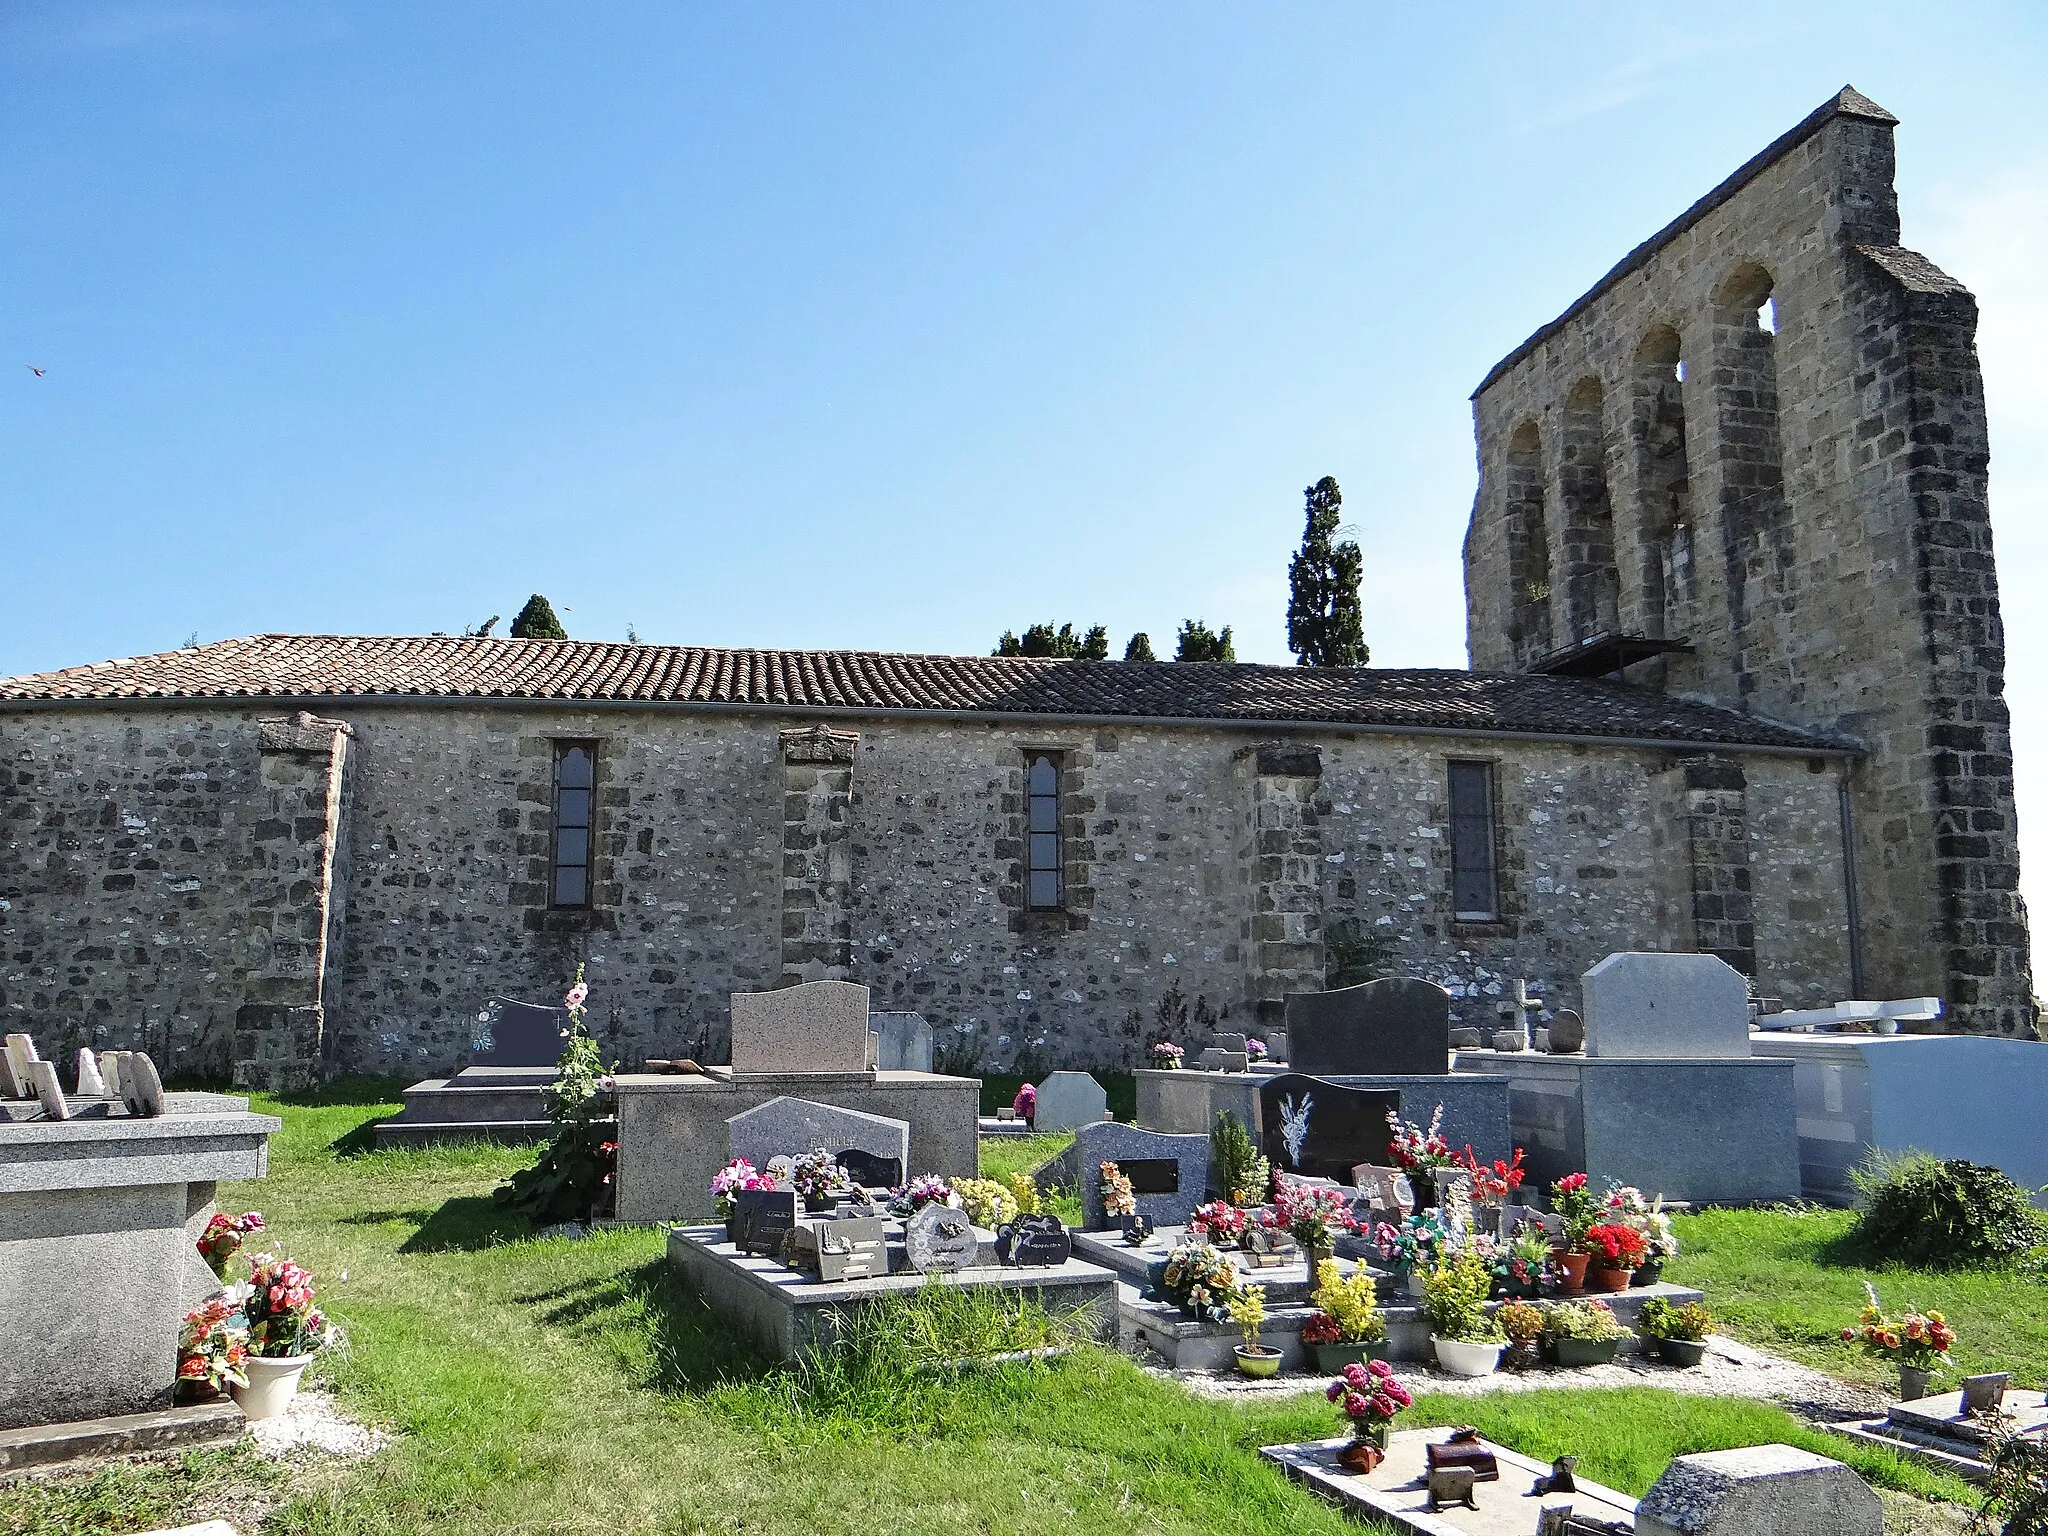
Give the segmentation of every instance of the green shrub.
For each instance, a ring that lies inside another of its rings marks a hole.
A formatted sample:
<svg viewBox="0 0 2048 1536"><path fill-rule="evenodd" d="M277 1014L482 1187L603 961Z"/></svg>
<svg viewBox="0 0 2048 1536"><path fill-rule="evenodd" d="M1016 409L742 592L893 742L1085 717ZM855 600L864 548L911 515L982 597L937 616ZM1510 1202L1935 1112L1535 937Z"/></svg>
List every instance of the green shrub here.
<svg viewBox="0 0 2048 1536"><path fill-rule="evenodd" d="M1424 1280L1424 1307L1436 1335L1453 1341L1488 1342L1504 1338L1497 1324L1487 1317L1485 1309L1492 1285L1491 1268L1483 1258L1471 1252L1448 1257Z"/></svg>
<svg viewBox="0 0 2048 1536"><path fill-rule="evenodd" d="M1247 1130L1231 1111L1218 1112L1211 1136L1211 1164L1212 1184L1217 1195L1235 1205L1250 1207L1264 1203L1271 1191L1271 1170L1269 1162L1258 1150Z"/></svg>
<svg viewBox="0 0 2048 1536"><path fill-rule="evenodd" d="M1999 1170L1957 1159L1939 1160L1924 1152L1911 1151L1895 1156L1877 1153L1851 1175L1865 1206L1847 1236L1847 1246L1871 1264L1896 1263L1918 1268L1947 1269L1982 1267L2009 1263L2048 1240L2048 1226L2032 1208L2027 1193Z"/></svg>
<svg viewBox="0 0 2048 1536"><path fill-rule="evenodd" d="M1595 1300L1558 1303L1547 1310L1545 1331L1553 1337L1600 1341L1623 1338L1627 1333L1606 1302Z"/></svg>

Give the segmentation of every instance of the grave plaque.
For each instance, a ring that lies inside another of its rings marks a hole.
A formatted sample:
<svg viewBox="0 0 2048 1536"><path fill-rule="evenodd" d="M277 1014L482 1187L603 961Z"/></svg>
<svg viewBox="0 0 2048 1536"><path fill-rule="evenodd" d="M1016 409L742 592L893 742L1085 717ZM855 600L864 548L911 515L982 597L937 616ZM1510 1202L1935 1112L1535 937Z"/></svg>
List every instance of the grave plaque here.
<svg viewBox="0 0 2048 1536"><path fill-rule="evenodd" d="M903 1183L904 1178L902 1161L892 1157L878 1157L856 1148L848 1148L837 1153L837 1160L853 1183L864 1188L893 1188Z"/></svg>
<svg viewBox="0 0 2048 1536"><path fill-rule="evenodd" d="M1352 1170L1354 1184L1366 1202L1373 1210L1393 1213L1391 1220L1396 1224L1416 1208L1417 1198L1409 1178L1399 1169L1362 1163Z"/></svg>
<svg viewBox="0 0 2048 1536"><path fill-rule="evenodd" d="M122 1097L131 1114L152 1119L163 1115L166 1107L164 1090L158 1073L150 1056L142 1051L126 1054L122 1067Z"/></svg>
<svg viewBox="0 0 2048 1536"><path fill-rule="evenodd" d="M732 1213L727 1223L730 1240L742 1253L778 1257L784 1237L797 1223L799 1198L793 1190L741 1190L734 1193Z"/></svg>
<svg viewBox="0 0 2048 1536"><path fill-rule="evenodd" d="M502 998L489 998L480 1012L472 1044L471 1065L506 1066L554 1066L559 1063L570 1016L565 1008L535 1005Z"/></svg>
<svg viewBox="0 0 2048 1536"><path fill-rule="evenodd" d="M1579 1012L1568 1008L1559 1010L1553 1017L1546 1030L1546 1047L1550 1054L1575 1054L1583 1049L1585 1041L1585 1028Z"/></svg>
<svg viewBox="0 0 2048 1536"><path fill-rule="evenodd" d="M1054 1267L1065 1264L1072 1256L1071 1237L1063 1222L1054 1214L1022 1215L1001 1229L996 1246L999 1260L1004 1264L1022 1267Z"/></svg>
<svg viewBox="0 0 2048 1536"><path fill-rule="evenodd" d="M1387 1153L1391 1140L1387 1116L1401 1107L1399 1091L1357 1089L1294 1072L1267 1079L1259 1088L1264 1153L1276 1170L1344 1182L1352 1177L1354 1168Z"/></svg>
<svg viewBox="0 0 2048 1536"><path fill-rule="evenodd" d="M1285 1002L1291 1065L1302 1074L1379 1075L1418 1074L1445 1075L1450 1069L1450 998L1444 988L1419 978L1393 977L1327 992L1290 994Z"/></svg>
<svg viewBox="0 0 2048 1536"><path fill-rule="evenodd" d="M29 1081L47 1119L62 1121L70 1118L70 1111L61 1088L54 1063L36 1059L28 1064Z"/></svg>
<svg viewBox="0 0 2048 1536"><path fill-rule="evenodd" d="M4 1064L0 1064L0 1072L5 1074L8 1097L27 1098L34 1097L36 1091L28 1071L29 1064L38 1059L32 1040L27 1034L11 1033L4 1038Z"/></svg>
<svg viewBox="0 0 2048 1536"><path fill-rule="evenodd" d="M1282 1230L1254 1221L1248 1223L1239 1241L1241 1250L1255 1268L1281 1267L1299 1261L1301 1256L1291 1236Z"/></svg>
<svg viewBox="0 0 2048 1536"><path fill-rule="evenodd" d="M1201 1052L1196 1063L1201 1070L1231 1073L1242 1073L1248 1070L1248 1055L1242 1050L1233 1052L1213 1047Z"/></svg>
<svg viewBox="0 0 2048 1536"><path fill-rule="evenodd" d="M925 1273L954 1271L973 1266L978 1255L979 1245L972 1223L964 1211L933 1202L922 1207L906 1221L904 1231L906 1258L912 1268Z"/></svg>
<svg viewBox="0 0 2048 1536"><path fill-rule="evenodd" d="M1180 1165L1177 1160L1168 1158L1128 1160L1117 1165L1130 1182L1133 1195L1174 1195L1180 1192Z"/></svg>
<svg viewBox="0 0 2048 1536"><path fill-rule="evenodd" d="M820 1281L829 1282L885 1276L888 1272L885 1220L872 1218L842 1218L815 1223L812 1228L816 1244L817 1265Z"/></svg>

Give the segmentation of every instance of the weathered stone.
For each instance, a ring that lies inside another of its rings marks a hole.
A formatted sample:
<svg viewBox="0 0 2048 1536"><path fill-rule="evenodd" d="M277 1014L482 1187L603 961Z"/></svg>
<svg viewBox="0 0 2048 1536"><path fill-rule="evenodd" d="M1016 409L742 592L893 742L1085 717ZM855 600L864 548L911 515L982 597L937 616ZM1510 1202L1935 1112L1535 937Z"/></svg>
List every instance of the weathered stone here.
<svg viewBox="0 0 2048 1536"><path fill-rule="evenodd" d="M1101 1121L1107 1113L1106 1091L1094 1077L1084 1072L1055 1071L1038 1084L1034 1129L1040 1133L1072 1130Z"/></svg>
<svg viewBox="0 0 2048 1536"><path fill-rule="evenodd" d="M1396 976L1330 992L1291 994L1287 999L1287 1026L1292 1055L1290 1065L1308 1075L1447 1073L1449 1068L1450 999L1444 987L1418 978Z"/></svg>
<svg viewBox="0 0 2048 1536"><path fill-rule="evenodd" d="M107 1091L93 1053L89 1048L82 1048L77 1052L76 1069L76 1086L78 1094L83 1097L104 1097Z"/></svg>
<svg viewBox="0 0 2048 1536"><path fill-rule="evenodd" d="M1881 1536L1884 1526L1883 1507L1876 1493L1850 1467L1782 1443L1681 1456L1673 1460L1637 1507L1637 1536L1746 1536L1767 1531L1777 1536Z"/></svg>
<svg viewBox="0 0 2048 1536"><path fill-rule="evenodd" d="M1621 952L1605 958L1582 977L1587 1056L1611 1058L1749 1058L1751 1054L1747 985L1742 975L1714 955Z"/></svg>
<svg viewBox="0 0 2048 1536"><path fill-rule="evenodd" d="M28 1080L45 1116L52 1120L68 1120L70 1113L53 1063L38 1060L28 1063Z"/></svg>
<svg viewBox="0 0 2048 1536"><path fill-rule="evenodd" d="M822 980L805 982L766 993L735 993L731 999L732 1070L737 1074L865 1072L868 1068L868 988L844 981Z"/></svg>
<svg viewBox="0 0 2048 1536"><path fill-rule="evenodd" d="M934 1031L919 1013L912 1012L886 1012L870 1015L870 1029L880 1040L875 1064L878 1070L928 1072L933 1071L934 1053Z"/></svg>
<svg viewBox="0 0 2048 1536"><path fill-rule="evenodd" d="M1553 1054L1572 1054L1583 1050L1585 1043L1585 1028L1580 1013L1571 1009L1560 1009L1552 1018L1547 1028L1544 1049Z"/></svg>
<svg viewBox="0 0 2048 1536"><path fill-rule="evenodd" d="M909 1168L910 1127L906 1121L782 1095L727 1119L729 1155L763 1168L775 1156L799 1156L820 1147L834 1154L852 1148L876 1158L894 1159L900 1169Z"/></svg>

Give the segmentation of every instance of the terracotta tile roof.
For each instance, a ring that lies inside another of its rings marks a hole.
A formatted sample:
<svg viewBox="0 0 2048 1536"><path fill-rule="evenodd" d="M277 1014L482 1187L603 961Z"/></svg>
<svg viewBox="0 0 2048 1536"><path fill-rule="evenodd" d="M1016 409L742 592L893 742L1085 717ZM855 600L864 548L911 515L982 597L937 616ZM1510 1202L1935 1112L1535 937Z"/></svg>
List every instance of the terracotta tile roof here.
<svg viewBox="0 0 2048 1536"><path fill-rule="evenodd" d="M889 712L944 711L999 715L1238 721L1649 739L1684 743L1839 749L1844 744L1815 733L1609 681L1527 674L1485 674L1446 669L1312 669L1274 665L1087 662L831 651L791 651L456 637L317 636L272 634L0 680L0 710L10 703L204 699L285 701L358 697L633 702Z"/></svg>

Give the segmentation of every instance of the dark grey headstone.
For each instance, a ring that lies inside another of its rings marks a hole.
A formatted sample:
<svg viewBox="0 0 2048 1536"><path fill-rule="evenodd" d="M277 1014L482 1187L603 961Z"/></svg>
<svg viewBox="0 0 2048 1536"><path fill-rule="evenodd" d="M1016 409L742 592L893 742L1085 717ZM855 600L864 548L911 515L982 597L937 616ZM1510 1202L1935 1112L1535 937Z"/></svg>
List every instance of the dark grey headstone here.
<svg viewBox="0 0 2048 1536"><path fill-rule="evenodd" d="M1547 1030L1547 1048L1551 1054L1574 1054L1583 1050L1585 1039L1585 1029L1581 1017L1575 1010L1561 1009L1553 1017Z"/></svg>
<svg viewBox="0 0 2048 1536"><path fill-rule="evenodd" d="M1384 1161L1392 1141L1387 1115L1401 1107L1400 1091L1357 1089L1295 1072L1267 1079L1259 1088L1264 1153L1277 1171L1329 1179L1348 1184L1357 1165Z"/></svg>
<svg viewBox="0 0 2048 1536"><path fill-rule="evenodd" d="M471 1058L472 1064L499 1066L555 1066L560 1062L569 1016L567 1009L534 1005L508 999L491 998L480 1012Z"/></svg>
<svg viewBox="0 0 2048 1536"><path fill-rule="evenodd" d="M1448 1074L1450 1053L1450 998L1444 988L1419 978L1385 978L1330 992L1290 994L1286 1000L1290 1063L1298 1072L1312 1075L1391 1074Z"/></svg>
<svg viewBox="0 0 2048 1536"><path fill-rule="evenodd" d="M998 1237L997 1254L1001 1263L1023 1267L1054 1267L1065 1264L1072 1256L1071 1235L1056 1215L1024 1215L1003 1227Z"/></svg>
<svg viewBox="0 0 2048 1536"><path fill-rule="evenodd" d="M839 1164L855 1184L869 1188L893 1188L904 1183L904 1164L899 1158L884 1156L877 1156L857 1148L846 1148L835 1154Z"/></svg>

